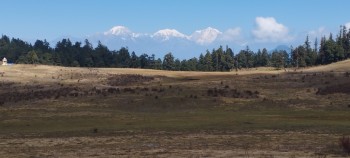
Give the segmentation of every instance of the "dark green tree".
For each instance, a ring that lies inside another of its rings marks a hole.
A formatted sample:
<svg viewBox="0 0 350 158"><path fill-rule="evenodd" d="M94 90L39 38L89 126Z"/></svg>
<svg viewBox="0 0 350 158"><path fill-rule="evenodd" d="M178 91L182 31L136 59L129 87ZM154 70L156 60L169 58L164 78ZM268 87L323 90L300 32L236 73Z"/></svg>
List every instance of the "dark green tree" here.
<svg viewBox="0 0 350 158"><path fill-rule="evenodd" d="M174 65L175 66L174 70L176 71L180 71L181 69L181 65L182 67L181 62L179 59L176 59Z"/></svg>
<svg viewBox="0 0 350 158"><path fill-rule="evenodd" d="M33 50L29 52L28 52L27 56L27 60L29 63L30 64L37 64L39 61L39 59L36 52Z"/></svg>
<svg viewBox="0 0 350 158"><path fill-rule="evenodd" d="M162 68L162 61L159 57L158 59L154 61L154 69L161 70Z"/></svg>
<svg viewBox="0 0 350 158"><path fill-rule="evenodd" d="M174 57L170 51L169 53L168 53L164 56L163 63L163 69L166 70L175 70L175 64Z"/></svg>
<svg viewBox="0 0 350 158"><path fill-rule="evenodd" d="M212 56L208 50L207 50L206 54L204 58L204 71L212 71L214 70L212 64L213 66L213 63Z"/></svg>
<svg viewBox="0 0 350 158"><path fill-rule="evenodd" d="M117 67L128 68L130 65L130 58L131 60L130 54L128 50L128 48L122 47L118 52L117 50L116 59L116 63Z"/></svg>
<svg viewBox="0 0 350 158"><path fill-rule="evenodd" d="M134 50L131 55L130 62L130 67L132 68L136 68L140 67L140 61L139 57L135 54Z"/></svg>
<svg viewBox="0 0 350 158"><path fill-rule="evenodd" d="M307 66L311 66L316 64L317 57L317 53L311 49L309 38L307 35L304 45L306 53L305 51L305 54L304 59L305 57L305 62Z"/></svg>
<svg viewBox="0 0 350 158"><path fill-rule="evenodd" d="M205 68L205 58L203 54L201 53L198 60L199 60L197 66L198 71L206 71Z"/></svg>
<svg viewBox="0 0 350 158"><path fill-rule="evenodd" d="M261 66L270 66L270 58L268 52L266 48L263 48L260 60L261 60Z"/></svg>

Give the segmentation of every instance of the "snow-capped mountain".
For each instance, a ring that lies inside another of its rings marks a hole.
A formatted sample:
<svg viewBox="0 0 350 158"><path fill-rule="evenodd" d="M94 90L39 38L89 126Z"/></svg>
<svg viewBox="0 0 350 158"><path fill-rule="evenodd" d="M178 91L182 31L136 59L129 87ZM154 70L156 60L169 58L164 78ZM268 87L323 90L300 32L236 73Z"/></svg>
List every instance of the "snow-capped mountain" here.
<svg viewBox="0 0 350 158"><path fill-rule="evenodd" d="M190 38L186 35L174 29L162 29L164 30L160 30L153 34L151 37L156 38L163 40L163 41L168 40L172 38L182 38L186 39Z"/></svg>
<svg viewBox="0 0 350 158"><path fill-rule="evenodd" d="M156 54L157 57L163 57L166 53L171 52L177 57L183 59L185 58L198 57L200 53L205 53L206 50L216 48L221 45L228 45L232 47L237 47L237 43L232 42L232 39L237 39L240 33L240 29L230 30L230 29L224 32L222 32L217 29L210 27L200 30L194 31L191 35L187 35L178 31L174 29L163 29L156 32L152 34L144 33L136 33L132 31L128 28L124 26L115 26L110 29L104 32L91 35L81 39L80 41L83 42L86 38L92 43L94 47L97 46L98 41L105 45L112 50L118 50L122 47L128 47L130 51L134 51L138 54L146 53L149 54Z"/></svg>
<svg viewBox="0 0 350 158"><path fill-rule="evenodd" d="M140 36L142 35L140 34L132 32L129 28L128 28L124 26L116 26L107 31L103 33L103 35L108 36L114 36L126 38L136 38Z"/></svg>
<svg viewBox="0 0 350 158"><path fill-rule="evenodd" d="M206 49L217 47L217 44L214 45L216 39L221 32L216 29L209 27L203 30L199 30L190 35L184 34L174 29L163 29L156 32L152 34L142 33L134 33L128 28L124 26L116 26L105 32L86 37L95 47L98 41L100 41L110 49L118 50L122 47L128 47L132 51L134 51L139 54L145 53L150 54L155 54L159 57L161 57L167 53L170 52L174 53L177 57L182 58L188 58L192 57L197 56L201 53L205 52ZM194 56L193 53L199 54ZM211 43L214 46L210 46Z"/></svg>
<svg viewBox="0 0 350 158"><path fill-rule="evenodd" d="M114 35L119 36L132 35L132 32L127 28L123 26L116 26L112 28L108 31L104 32L104 35Z"/></svg>
<svg viewBox="0 0 350 158"><path fill-rule="evenodd" d="M207 45L212 43L216 41L220 35L224 34L223 33L216 29L211 27L206 28L202 30L198 30L193 33L194 34L188 35L184 34L174 29L163 29L158 31L151 35L147 34L134 33L131 30L124 26L116 26L101 34L95 35L95 37L98 36L102 39L105 38L121 38L124 40L129 40L126 38L137 40L137 38L147 38L152 40L159 41L180 40L185 40L189 42L193 41L194 42L200 45Z"/></svg>

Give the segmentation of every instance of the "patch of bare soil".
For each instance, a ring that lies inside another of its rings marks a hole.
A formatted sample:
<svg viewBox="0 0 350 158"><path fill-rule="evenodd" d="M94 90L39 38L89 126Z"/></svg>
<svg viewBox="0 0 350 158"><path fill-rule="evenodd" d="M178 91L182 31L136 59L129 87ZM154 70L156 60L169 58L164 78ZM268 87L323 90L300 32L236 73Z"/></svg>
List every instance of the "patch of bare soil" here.
<svg viewBox="0 0 350 158"><path fill-rule="evenodd" d="M124 86L131 85L139 83L149 82L155 79L155 77L151 76L146 76L135 74L117 74L119 75L114 74L112 75L110 75L107 79L107 84L111 86Z"/></svg>
<svg viewBox="0 0 350 158"><path fill-rule="evenodd" d="M323 95L339 93L350 94L350 83L346 83L342 84L334 85L327 86L323 88L319 88L317 92L315 93L318 95Z"/></svg>
<svg viewBox="0 0 350 158"><path fill-rule="evenodd" d="M257 91L253 91L255 92L248 90L242 91L235 89L231 89L227 86L224 88L220 88L208 89L207 92L207 96L220 97L220 96L223 97L241 98L258 98L259 92Z"/></svg>

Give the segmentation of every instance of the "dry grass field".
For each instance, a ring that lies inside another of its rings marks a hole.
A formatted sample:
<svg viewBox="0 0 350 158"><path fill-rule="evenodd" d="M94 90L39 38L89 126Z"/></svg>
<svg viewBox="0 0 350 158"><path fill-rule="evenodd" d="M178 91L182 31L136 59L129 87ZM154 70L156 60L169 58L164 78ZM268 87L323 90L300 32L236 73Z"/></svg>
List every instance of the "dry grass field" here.
<svg viewBox="0 0 350 158"><path fill-rule="evenodd" d="M296 70L275 70L271 68L261 68L229 72L182 72L136 69L98 68L73 68L37 65L22 65L0 66L0 157L143 157L284 157L288 158L301 157L348 157L339 145L339 138L350 135L350 60L329 65Z"/></svg>

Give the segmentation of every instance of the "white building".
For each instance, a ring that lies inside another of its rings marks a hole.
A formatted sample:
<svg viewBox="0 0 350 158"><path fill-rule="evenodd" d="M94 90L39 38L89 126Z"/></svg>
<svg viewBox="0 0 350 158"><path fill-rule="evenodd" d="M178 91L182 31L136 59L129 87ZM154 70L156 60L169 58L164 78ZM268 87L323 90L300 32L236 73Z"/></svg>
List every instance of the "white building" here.
<svg viewBox="0 0 350 158"><path fill-rule="evenodd" d="M7 59L4 57L2 61L2 65L7 65Z"/></svg>

